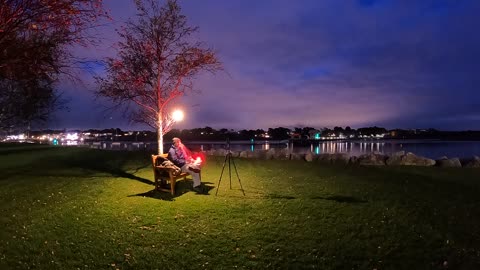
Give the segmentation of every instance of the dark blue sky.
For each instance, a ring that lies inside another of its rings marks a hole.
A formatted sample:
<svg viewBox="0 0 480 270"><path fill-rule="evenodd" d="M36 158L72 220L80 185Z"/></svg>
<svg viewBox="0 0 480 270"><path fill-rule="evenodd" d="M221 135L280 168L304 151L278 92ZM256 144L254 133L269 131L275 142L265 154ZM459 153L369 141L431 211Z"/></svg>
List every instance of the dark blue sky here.
<svg viewBox="0 0 480 270"><path fill-rule="evenodd" d="M326 0L318 1L262 0L211 0L193 1L179 0L190 24L201 27L198 37L216 50L226 70L215 75L199 76L195 86L202 94L191 94L178 101L185 108L186 120L175 128L189 128L209 126L216 128L251 129L284 126L310 126L317 127L350 126L354 128L377 125L389 128L435 128L443 130L480 129L480 78L478 74L480 59L480 1L448 0ZM85 71L85 84L62 83L66 98L70 98L70 111L59 113L50 124L54 128L96 128L119 127L126 130L142 128L131 124L119 114L105 115L102 109L103 101L94 101L91 92L95 86ZM115 22L99 30L104 40L102 45L78 52L92 59L114 54L113 44L117 38L114 29L120 26L122 21L136 13L130 0L105 0Z"/></svg>

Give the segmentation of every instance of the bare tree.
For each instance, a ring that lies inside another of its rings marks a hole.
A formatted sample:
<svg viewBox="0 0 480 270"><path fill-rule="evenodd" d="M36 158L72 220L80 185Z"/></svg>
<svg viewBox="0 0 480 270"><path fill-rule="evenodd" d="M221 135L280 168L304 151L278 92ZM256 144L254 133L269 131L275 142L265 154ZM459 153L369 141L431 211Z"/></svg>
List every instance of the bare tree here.
<svg viewBox="0 0 480 270"><path fill-rule="evenodd" d="M25 68L29 66L23 62L33 65L32 70L37 70L41 72L48 68L58 72L59 65L55 62L51 61L42 55L37 57L31 50L38 50L49 46L49 48L73 45L86 45L94 41L94 37L89 34L88 30L96 27L102 18L109 18L102 6L102 0L0 0L0 74L8 77L8 72L20 65ZM22 50L16 49L17 45L24 42L31 46Z"/></svg>
<svg viewBox="0 0 480 270"><path fill-rule="evenodd" d="M102 0L0 0L0 124L0 128L4 128L23 125L34 120L45 120L58 103L59 97L55 90L54 84L59 80L60 74L67 73L67 69L73 65L74 56L69 50L72 45L86 45L94 41L88 30L96 27L102 18L109 18L102 7Z"/></svg>
<svg viewBox="0 0 480 270"><path fill-rule="evenodd" d="M212 49L204 47L202 43L192 41L192 35L198 28L188 26L185 16L181 14L181 9L175 0L168 0L163 6L159 6L155 0L136 0L135 2L138 13L136 20L130 20L119 32L121 40L118 44L118 53L116 58L110 58L106 60L107 73L105 77L98 77L96 82L100 85L97 94L101 97L106 97L119 106L125 108L133 121L147 124L158 131L158 154L163 153L163 135L170 130L173 122L167 108L187 91L192 90L194 76L203 71L214 72L222 67Z"/></svg>
<svg viewBox="0 0 480 270"><path fill-rule="evenodd" d="M46 121L53 110L57 109L64 105L64 102L59 95L56 94L51 83L47 80L43 80L36 78L18 81L0 80L0 87L2 90L2 95L0 95L0 130L8 130L11 128L28 127L33 123L41 121Z"/></svg>

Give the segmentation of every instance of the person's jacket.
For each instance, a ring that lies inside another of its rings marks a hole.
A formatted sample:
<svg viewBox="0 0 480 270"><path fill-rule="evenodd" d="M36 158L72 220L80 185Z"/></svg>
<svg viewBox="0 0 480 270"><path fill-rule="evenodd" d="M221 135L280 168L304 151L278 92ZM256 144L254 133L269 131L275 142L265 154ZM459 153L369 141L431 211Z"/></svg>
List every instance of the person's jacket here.
<svg viewBox="0 0 480 270"><path fill-rule="evenodd" d="M177 149L174 145L172 145L168 153L168 159L172 161L175 165L181 168L182 167L186 164L186 159L185 154L180 145Z"/></svg>

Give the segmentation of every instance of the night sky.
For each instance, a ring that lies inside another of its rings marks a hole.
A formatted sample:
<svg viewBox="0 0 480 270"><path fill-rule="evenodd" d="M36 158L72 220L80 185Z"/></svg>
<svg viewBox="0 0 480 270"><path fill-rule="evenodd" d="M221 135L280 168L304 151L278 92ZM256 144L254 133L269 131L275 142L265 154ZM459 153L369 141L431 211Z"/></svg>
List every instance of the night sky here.
<svg viewBox="0 0 480 270"><path fill-rule="evenodd" d="M312 126L316 128L340 126L356 128L375 125L390 128L434 128L442 130L480 130L480 33L480 1L406 0L315 0L311 1L271 0L227 0L193 1L179 0L180 4L191 25L200 27L197 37L216 50L225 70L214 75L206 74L199 77L194 84L201 94L190 94L178 101L185 109L186 119L174 128L192 128L209 126L215 128L250 129L276 127ZM101 73L103 67L93 65L83 71L84 84L62 82L60 87L64 92L64 97L70 99L69 110L58 113L50 123L50 128L102 128L119 127L125 130L143 129L144 126L130 124L120 113L104 114L105 101L93 100L92 92L95 86L89 72ZM115 21L97 31L104 39L102 44L94 48L76 50L79 55L92 59L115 55L113 44L117 38L114 29L119 27L122 21L136 13L133 4L127 0L104 0Z"/></svg>

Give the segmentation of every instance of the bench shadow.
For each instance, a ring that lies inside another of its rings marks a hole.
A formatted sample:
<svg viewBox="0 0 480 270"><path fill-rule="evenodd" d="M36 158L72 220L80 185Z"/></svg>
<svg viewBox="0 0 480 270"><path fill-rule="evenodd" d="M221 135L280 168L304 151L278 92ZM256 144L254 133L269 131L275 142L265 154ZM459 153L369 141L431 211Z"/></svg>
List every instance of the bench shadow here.
<svg viewBox="0 0 480 270"><path fill-rule="evenodd" d="M142 183L150 185L154 185L154 182L148 179L147 179L140 177L137 176L133 174L123 170L114 168L106 168L103 170L101 170L102 172L110 174L115 177L127 178L130 179L138 181ZM135 169L135 171L138 171L140 169Z"/></svg>
<svg viewBox="0 0 480 270"><path fill-rule="evenodd" d="M110 175L114 177L125 178L135 180L148 185L154 185L153 181L134 175L142 169L149 167L149 164L142 165L128 170L122 169L127 162L128 158L117 159L115 163L106 163L99 160L92 161L77 157L60 161L66 166L83 169L89 171L105 173Z"/></svg>
<svg viewBox="0 0 480 270"><path fill-rule="evenodd" d="M167 201L174 201L176 198L181 196L186 193L191 192L196 192L192 190L192 185L191 181L187 181L181 180L183 181L177 181L175 187L176 193L174 197L170 192L154 189L147 192L136 194L126 196L128 197L145 197L162 200ZM204 191L203 193L196 193L196 195L210 195L209 193L214 187L211 182L202 182L202 187ZM170 189L169 185L167 185L163 188Z"/></svg>
<svg viewBox="0 0 480 270"><path fill-rule="evenodd" d="M157 190L155 189L154 189L147 192L136 194L126 196L129 197L145 197L162 200L167 201L174 201L174 196L171 195L171 193Z"/></svg>
<svg viewBox="0 0 480 270"><path fill-rule="evenodd" d="M182 180L181 181L177 181L175 187L176 193L176 197L177 197L189 192L196 192L191 189L193 189L193 185L192 181L186 180L188 181ZM210 195L209 192L216 187L210 182L202 182L201 184L203 191L202 193L196 193L196 195Z"/></svg>
<svg viewBox="0 0 480 270"><path fill-rule="evenodd" d="M332 195L334 196L326 196L328 197L318 196L312 197L312 199L317 199L324 200L335 201L341 203L366 203L369 201L360 199L350 196L336 195Z"/></svg>
<svg viewBox="0 0 480 270"><path fill-rule="evenodd" d="M198 193L195 195L210 195L210 191L216 187L212 184L214 183L206 182L202 182L202 188L204 192L202 193Z"/></svg>
<svg viewBox="0 0 480 270"><path fill-rule="evenodd" d="M132 164L130 160L135 160L139 158L139 154L135 153L119 154L111 152L90 151L80 154L64 155L60 152L52 151L52 155L45 155L28 163L9 168L5 168L0 176L0 181L7 179L13 176L22 176L27 177L32 176L36 177L41 176L62 176L87 177L98 176L98 174L106 174L118 178L124 178L134 180L152 186L154 185L153 176L152 172L152 180L140 177L135 174L151 166L146 157L141 164ZM54 148L40 146L35 148L5 149L0 149L0 154L21 153L35 150L37 152L51 150Z"/></svg>
<svg viewBox="0 0 480 270"><path fill-rule="evenodd" d="M10 178L14 176L33 177L49 177L53 176L58 177L82 177L86 178L101 177L106 177L101 175L97 176L93 173L74 174L66 173L59 173L55 172L49 173L38 173L38 169L33 169L30 167L22 167L23 169L9 171L5 172L0 175L0 181L8 180ZM140 177L126 171L118 169L110 169L106 170L102 170L98 172L109 174L113 177L125 178L141 182L141 183L153 186L154 182L151 180Z"/></svg>

